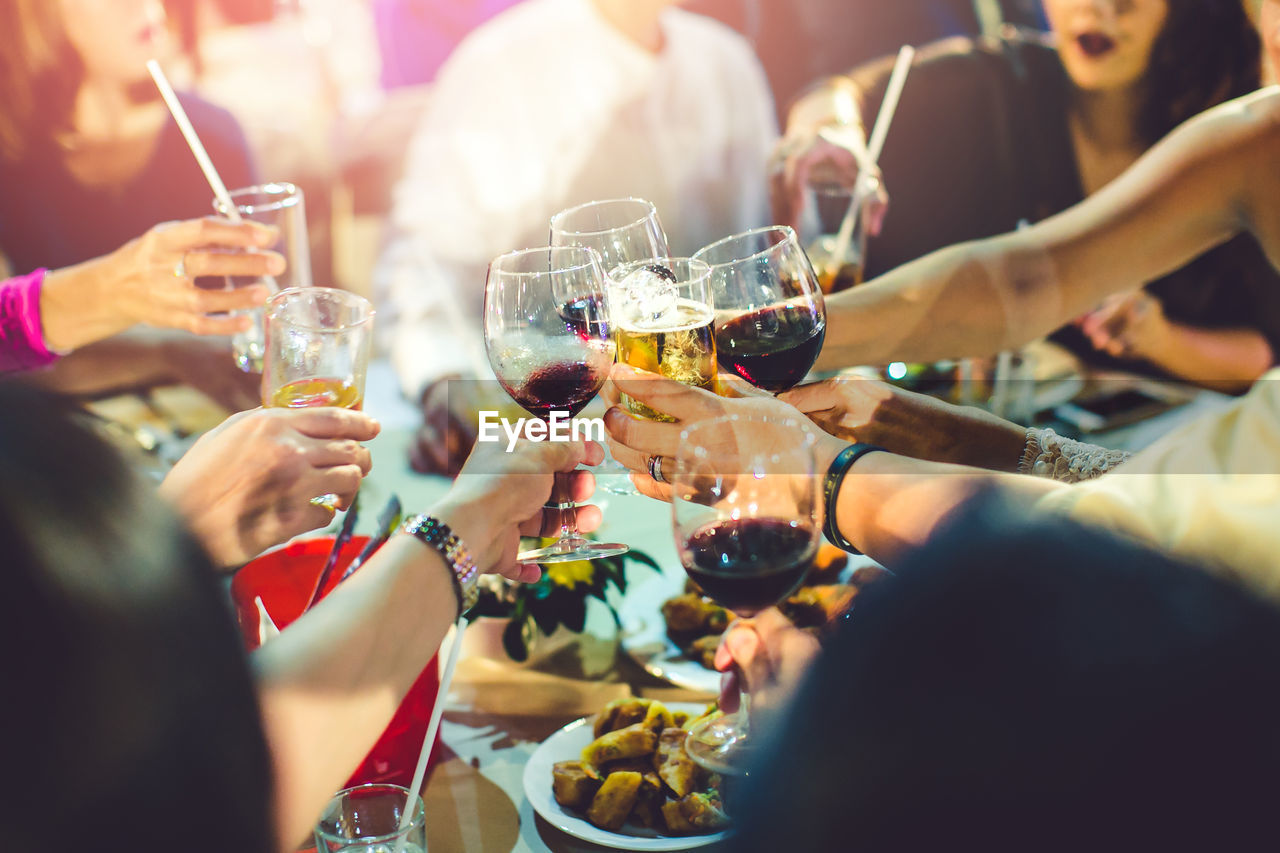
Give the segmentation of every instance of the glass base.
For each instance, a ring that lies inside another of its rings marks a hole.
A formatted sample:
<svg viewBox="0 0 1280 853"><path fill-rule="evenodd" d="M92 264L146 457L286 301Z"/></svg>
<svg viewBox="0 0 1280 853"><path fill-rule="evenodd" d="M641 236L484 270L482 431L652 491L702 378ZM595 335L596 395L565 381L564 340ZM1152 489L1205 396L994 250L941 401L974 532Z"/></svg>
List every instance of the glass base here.
<svg viewBox="0 0 1280 853"><path fill-rule="evenodd" d="M591 560L627 553L630 546L618 543L603 543L579 538L560 540L547 547L519 553L516 558L518 562L543 564L552 563Z"/></svg>
<svg viewBox="0 0 1280 853"><path fill-rule="evenodd" d="M685 750L691 760L710 771L726 775L745 775L756 755L756 739L751 737L744 718L739 712L714 718L696 725L691 729L685 741Z"/></svg>

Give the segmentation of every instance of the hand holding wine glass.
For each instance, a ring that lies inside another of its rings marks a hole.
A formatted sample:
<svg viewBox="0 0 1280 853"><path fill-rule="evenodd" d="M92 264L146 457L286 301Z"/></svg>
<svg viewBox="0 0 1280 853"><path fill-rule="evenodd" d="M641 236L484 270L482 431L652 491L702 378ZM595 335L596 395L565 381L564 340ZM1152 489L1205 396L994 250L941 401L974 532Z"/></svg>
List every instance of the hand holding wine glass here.
<svg viewBox="0 0 1280 853"><path fill-rule="evenodd" d="M786 598L801 585L810 568L819 543L821 525L814 436L803 421L766 416L732 415L696 423L683 431L672 484L672 509L677 551L691 579L722 606L748 618ZM690 758L715 772L738 773L746 771L756 739L751 735L745 695L737 712L695 725L685 743Z"/></svg>
<svg viewBox="0 0 1280 853"><path fill-rule="evenodd" d="M486 283L484 315L486 350L498 382L517 403L536 418L549 422L554 413L575 417L599 391L615 358L615 349L609 325L605 278L596 251L579 247L549 247L517 251L500 256L491 263ZM519 561L539 563L592 559L627 552L626 544L588 542L578 534L572 496L562 493L557 500L563 516L559 540L549 547L519 554Z"/></svg>
<svg viewBox="0 0 1280 853"><path fill-rule="evenodd" d="M776 394L797 385L814 365L825 338L825 307L817 276L791 227L774 226L727 237L700 250L693 256L711 266L716 315L716 351L720 365L759 388Z"/></svg>

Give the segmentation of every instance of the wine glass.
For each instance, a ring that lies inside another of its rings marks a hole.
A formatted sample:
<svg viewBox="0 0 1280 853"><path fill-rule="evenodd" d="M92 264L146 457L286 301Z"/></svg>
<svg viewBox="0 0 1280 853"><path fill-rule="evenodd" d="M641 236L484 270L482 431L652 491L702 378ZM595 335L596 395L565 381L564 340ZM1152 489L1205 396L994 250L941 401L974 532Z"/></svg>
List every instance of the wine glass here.
<svg viewBox="0 0 1280 853"><path fill-rule="evenodd" d="M593 201L563 210L552 217L550 224L550 241L552 246L580 246L593 249L599 253L605 273L612 278L620 266L641 260L669 255L668 243L655 206L646 200L635 197ZM629 471L609 456L597 470L600 488L613 494L632 495L637 493L629 478Z"/></svg>
<svg viewBox="0 0 1280 853"><path fill-rule="evenodd" d="M579 246L594 249L600 256L605 273L611 277L617 267L634 261L669 255L668 243L655 207L651 202L636 198L626 198L590 202L561 211L553 216L550 223L551 246Z"/></svg>
<svg viewBox="0 0 1280 853"><path fill-rule="evenodd" d="M683 431L672 483L672 507L676 547L687 574L706 594L737 615L749 618L787 598L801 585L809 571L819 544L819 488L814 451L815 437L804 422L783 417L732 415L696 423ZM749 731L748 698L744 692L738 712L699 723L690 732L684 745L691 759L716 773L742 773L749 767L757 740Z"/></svg>
<svg viewBox="0 0 1280 853"><path fill-rule="evenodd" d="M775 225L728 237L701 249L694 256L710 265L717 317L716 332L717 355L720 365L761 389L775 394L789 389L802 380L816 361L825 337L825 307L819 281L792 228Z"/></svg>
<svg viewBox="0 0 1280 853"><path fill-rule="evenodd" d="M693 386L714 391L717 371L713 328L714 316L709 267L703 262L686 258L652 258L620 266L612 277L609 303L616 344L618 362ZM621 402L633 415L652 420L671 422L676 420L624 395Z"/></svg>
<svg viewBox="0 0 1280 853"><path fill-rule="evenodd" d="M596 251L580 247L547 247L510 252L495 259L489 266L484 299L484 333L489 361L500 384L522 408L550 425L553 414L574 418L600 390L614 361L615 349L609 326L605 278ZM627 552L626 544L592 542L578 535L574 506L569 496L553 497L562 513L559 539L549 547L519 554L519 561L541 563L594 559Z"/></svg>

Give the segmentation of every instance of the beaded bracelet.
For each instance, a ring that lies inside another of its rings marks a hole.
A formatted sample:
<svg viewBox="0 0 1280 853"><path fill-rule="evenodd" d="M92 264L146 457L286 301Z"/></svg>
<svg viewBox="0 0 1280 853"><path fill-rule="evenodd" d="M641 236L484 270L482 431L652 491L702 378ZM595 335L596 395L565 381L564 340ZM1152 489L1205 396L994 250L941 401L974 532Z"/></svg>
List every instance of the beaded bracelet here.
<svg viewBox="0 0 1280 853"><path fill-rule="evenodd" d="M457 599L459 615L466 614L478 601L478 581L480 572L465 545L447 524L431 516L419 515L406 521L402 526L402 532L413 536L439 552L445 560L451 571L450 575Z"/></svg>
<svg viewBox="0 0 1280 853"><path fill-rule="evenodd" d="M874 452L888 452L883 448L875 445L856 443L845 448L833 461L825 476L823 493L824 503L824 534L829 542L847 552L857 555L862 553L845 539L839 531L836 519L836 497L843 479L854 463L867 454Z"/></svg>

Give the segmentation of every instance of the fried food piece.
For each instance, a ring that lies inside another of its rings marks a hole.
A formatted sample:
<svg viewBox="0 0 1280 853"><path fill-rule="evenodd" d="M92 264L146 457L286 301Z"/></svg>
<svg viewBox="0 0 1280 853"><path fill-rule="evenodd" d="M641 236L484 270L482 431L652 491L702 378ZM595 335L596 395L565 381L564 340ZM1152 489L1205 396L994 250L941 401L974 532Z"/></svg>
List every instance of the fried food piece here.
<svg viewBox="0 0 1280 853"><path fill-rule="evenodd" d="M666 601L661 608L670 634L679 635L700 635L710 632L722 632L729 622L728 612L724 609L699 593L689 592Z"/></svg>
<svg viewBox="0 0 1280 853"><path fill-rule="evenodd" d="M701 784L701 768L689 758L684 748L684 744L688 733L682 729L673 727L664 730L659 738L657 749L652 760L653 765L662 781L678 797L683 797L693 792Z"/></svg>
<svg viewBox="0 0 1280 853"><path fill-rule="evenodd" d="M651 701L642 723L658 734L675 724L670 711L661 702Z"/></svg>
<svg viewBox="0 0 1280 853"><path fill-rule="evenodd" d="M723 808L723 803L717 791L692 793L678 800L679 809L684 819L698 831L706 832L720 829L726 826L729 820Z"/></svg>
<svg viewBox="0 0 1280 853"><path fill-rule="evenodd" d="M553 790L556 801L562 806L578 809L584 809L588 807L602 783L602 777L591 766L579 761L564 761L553 764Z"/></svg>
<svg viewBox="0 0 1280 853"><path fill-rule="evenodd" d="M665 795L659 786L656 792L646 784L642 784L631 814L632 821L642 827L661 830L664 825L661 810L663 803L667 802Z"/></svg>
<svg viewBox="0 0 1280 853"><path fill-rule="evenodd" d="M596 718L593 728L593 737L598 738L605 734L631 725L644 719L649 705L653 701L631 697L611 701Z"/></svg>
<svg viewBox="0 0 1280 853"><path fill-rule="evenodd" d="M698 830L684 817L679 800L669 800L661 805L661 814L668 833L677 835L692 834Z"/></svg>
<svg viewBox="0 0 1280 853"><path fill-rule="evenodd" d="M658 736L641 722L605 734L595 740L583 750L582 761L597 767L622 759L650 755L656 748Z"/></svg>
<svg viewBox="0 0 1280 853"><path fill-rule="evenodd" d="M716 633L697 638L684 649L686 655L708 669L714 669L715 654L721 640L721 633Z"/></svg>
<svg viewBox="0 0 1280 853"><path fill-rule="evenodd" d="M676 711L672 713L673 721L673 725L677 727L683 727L687 723L690 718L690 713L683 711Z"/></svg>
<svg viewBox="0 0 1280 853"><path fill-rule="evenodd" d="M611 762L600 770L604 777L616 772L636 772L642 774L642 789L647 792L661 793L663 782L650 756L647 755Z"/></svg>
<svg viewBox="0 0 1280 853"><path fill-rule="evenodd" d="M820 546L815 556L809 576L812 581L833 581L847 565L849 555L841 549L824 541Z"/></svg>
<svg viewBox="0 0 1280 853"><path fill-rule="evenodd" d="M838 616L849 606L857 592L855 587L842 584L806 586L800 589L779 606L780 611L799 628L820 627Z"/></svg>
<svg viewBox="0 0 1280 853"><path fill-rule="evenodd" d="M707 705L703 712L685 721L680 727L687 732L696 724L705 719L711 718L722 714L718 707L718 703L714 701Z"/></svg>
<svg viewBox="0 0 1280 853"><path fill-rule="evenodd" d="M609 775L596 793L587 812L587 819L594 825L602 829L617 832L627 820L637 799L642 782L642 774L635 772L614 772Z"/></svg>

